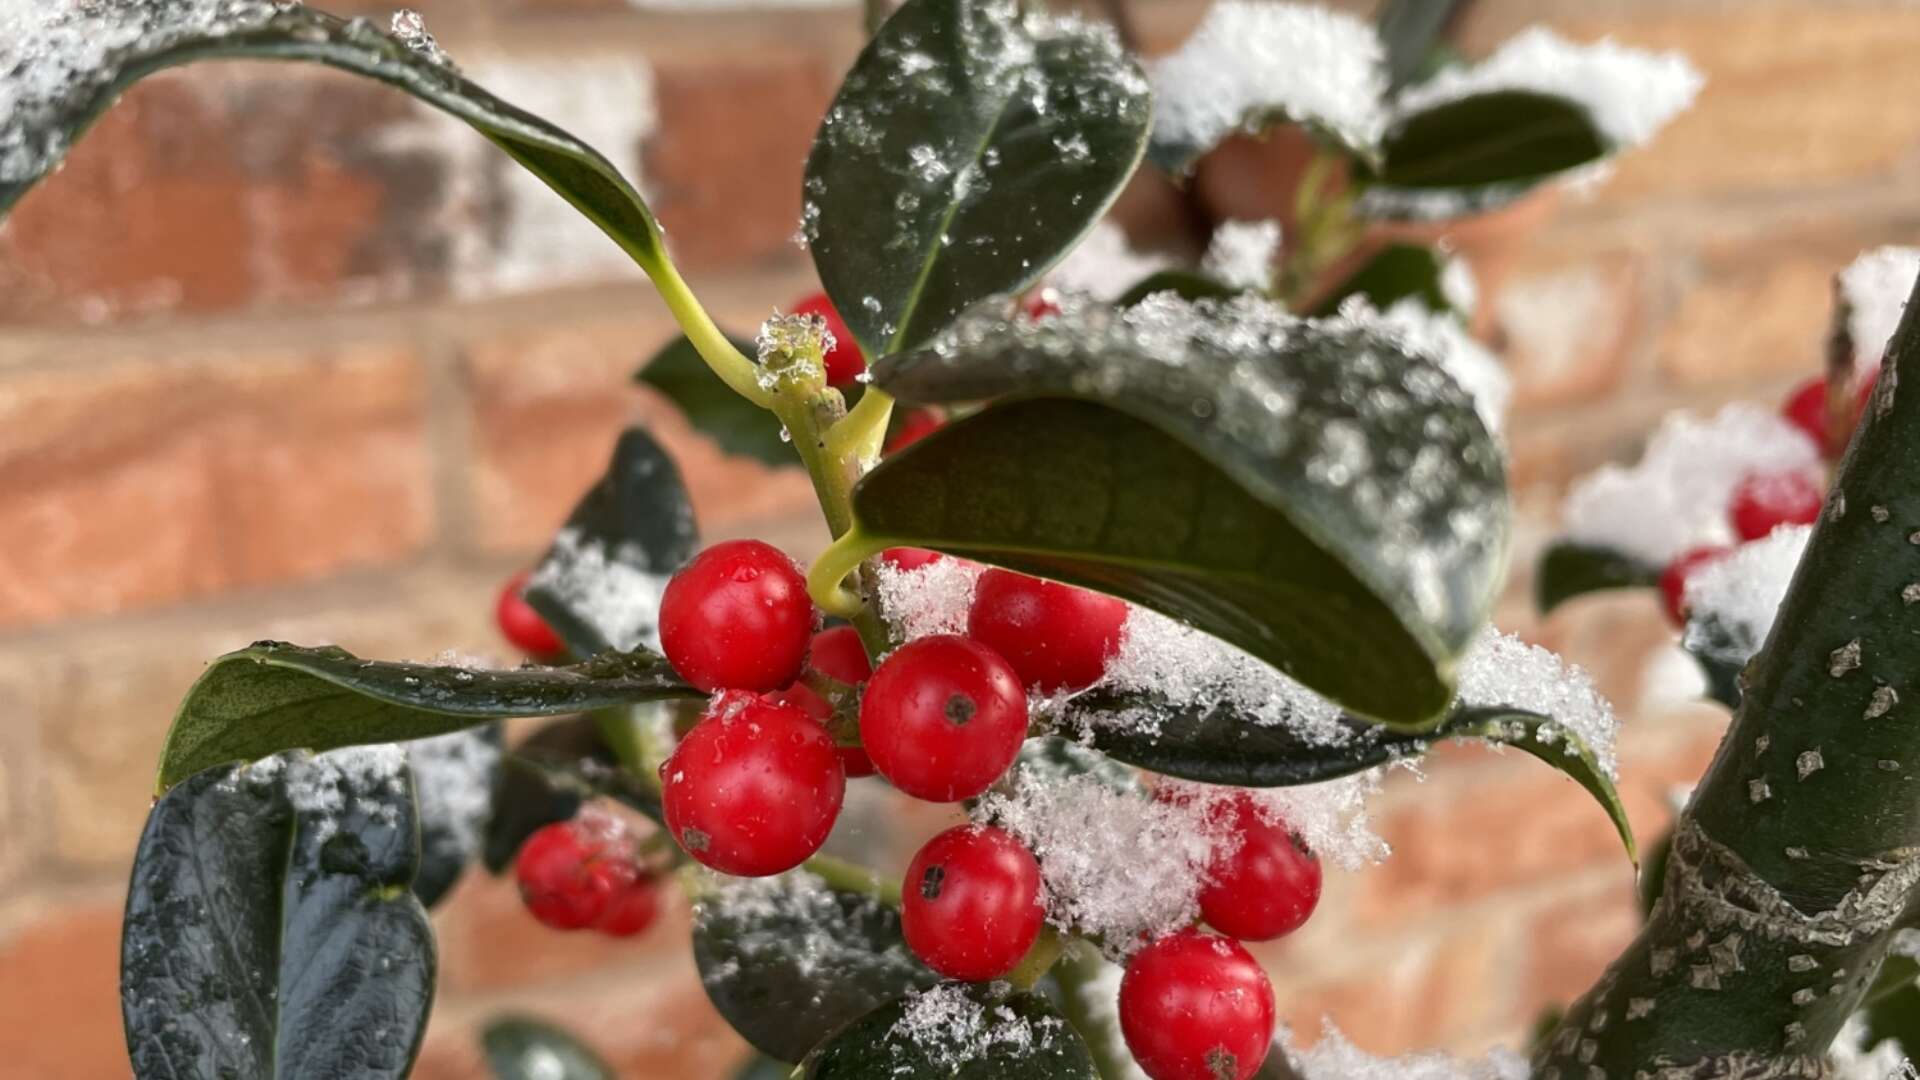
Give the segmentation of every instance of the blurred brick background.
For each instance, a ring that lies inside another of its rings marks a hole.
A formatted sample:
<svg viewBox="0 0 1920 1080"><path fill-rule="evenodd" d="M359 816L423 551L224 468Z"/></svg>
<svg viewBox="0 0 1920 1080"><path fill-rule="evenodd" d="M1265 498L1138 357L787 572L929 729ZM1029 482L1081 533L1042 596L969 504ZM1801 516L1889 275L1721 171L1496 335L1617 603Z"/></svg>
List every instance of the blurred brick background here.
<svg viewBox="0 0 1920 1080"><path fill-rule="evenodd" d="M820 540L801 478L724 458L624 379L672 330L665 310L616 252L474 136L381 88L304 69L230 65L156 79L130 96L0 231L0 966L0 1060L22 1077L125 1076L115 988L119 907L162 733L175 703L207 658L261 636L342 644L366 656L423 658L448 647L499 655L489 610L496 584L536 553L630 421L652 423L683 461L709 534L764 534L802 553ZM1511 445L1526 525L1504 622L1591 666L1626 718L1623 789L1645 837L1663 827L1670 791L1706 765L1722 718L1663 693L1667 635L1646 596L1584 602L1537 626L1524 604L1526 568L1567 478L1633 452L1652 421L1670 408L1774 396L1816 367L1831 275L1864 246L1920 241L1920 114L1919 7L1897 0L1479 0L1460 41L1480 53L1528 22L1688 53L1710 78L1701 102L1590 199L1570 199L1493 245L1512 273L1488 302L1520 389ZM1371 1051L1514 1041L1543 1006L1580 991L1635 928L1631 877L1600 814L1577 788L1523 759L1453 751L1392 784L1377 808L1396 857L1365 875L1334 874L1321 918L1290 942L1267 950L1287 1019L1311 1032L1325 1012ZM861 39L854 7L759 7L704 15L612 0L433 0L421 5L442 42L486 85L581 132L639 176L687 274L723 324L745 329L810 288L810 266L793 244L801 163L819 114ZM720 1076L743 1052L698 992L679 914L639 942L618 945L545 933L519 915L512 889L471 874L439 915L445 977L421 1076L476 1076L473 1027L504 1007L547 1012L585 1031L633 1077ZM1153 46L1175 43L1201 10L1187 0L1141 0L1136 13Z"/></svg>

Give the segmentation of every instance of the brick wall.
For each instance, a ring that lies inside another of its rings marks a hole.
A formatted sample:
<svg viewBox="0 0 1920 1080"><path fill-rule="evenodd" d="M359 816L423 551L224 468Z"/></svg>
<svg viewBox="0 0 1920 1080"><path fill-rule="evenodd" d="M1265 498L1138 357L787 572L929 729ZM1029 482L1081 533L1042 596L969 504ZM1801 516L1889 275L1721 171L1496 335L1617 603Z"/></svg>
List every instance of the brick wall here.
<svg viewBox="0 0 1920 1080"><path fill-rule="evenodd" d="M766 535L802 553L820 542L800 479L720 456L624 377L672 329L665 311L614 252L472 136L380 89L323 72L233 64L157 79L131 95L0 231L0 819L0 1060L23 1077L125 1076L115 996L118 908L166 717L206 658L261 636L333 642L380 657L499 651L487 618L492 587L539 548L629 421L652 422L684 464L709 533ZM1491 307L1521 391L1512 436L1527 565L1567 478L1632 450L1651 421L1670 408L1775 394L1817 364L1830 275L1865 245L1920 241L1920 113L1900 106L1920 92L1920 10L1898 0L1480 0L1462 35L1475 51L1540 18L1574 35L1685 49L1711 78L1700 104L1589 200L1568 199L1496 249L1512 266ZM1312 1030L1323 1011L1377 1052L1437 1044L1468 1050L1521 1033L1541 1005L1578 992L1633 930L1632 883L1603 819L1578 789L1521 758L1452 750L1390 785L1377 810L1396 857L1365 875L1333 874L1323 915L1297 938L1267 950L1288 1020ZM800 165L816 118L861 39L853 7L765 9L702 16L613 0L435 0L421 5L443 43L484 82L580 131L638 173L689 276L724 324L746 328L808 287L806 257L792 246ZM679 912L639 943L616 945L544 933L520 916L510 888L471 875L439 914L445 980L421 1076L475 1076L472 1025L505 1006L549 1012L587 1031L634 1076L712 1076L743 1052L697 991ZM1722 720L1710 707L1662 705L1644 670L1668 640L1647 597L1588 601L1536 626L1517 589L1501 619L1590 665L1627 718L1623 790L1645 834L1662 827L1669 790L1705 767ZM1199 10L1190 0L1146 0L1140 15L1153 41L1175 41Z"/></svg>

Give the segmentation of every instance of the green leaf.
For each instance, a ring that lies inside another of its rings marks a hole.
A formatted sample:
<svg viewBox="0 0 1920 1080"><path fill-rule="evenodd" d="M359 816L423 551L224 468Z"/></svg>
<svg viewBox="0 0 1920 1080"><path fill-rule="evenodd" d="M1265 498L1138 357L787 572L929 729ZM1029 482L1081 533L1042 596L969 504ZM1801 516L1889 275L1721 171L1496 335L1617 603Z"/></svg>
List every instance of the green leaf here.
<svg viewBox="0 0 1920 1080"><path fill-rule="evenodd" d="M497 786L503 730L499 721L486 726L403 744L412 773L420 820L421 864L411 887L429 909L448 893L472 860L480 853L483 831L492 814L491 795Z"/></svg>
<svg viewBox="0 0 1920 1080"><path fill-rule="evenodd" d="M199 771L218 765L257 760L292 748L322 750L435 736L504 718L559 715L616 705L702 694L679 680L665 660L651 653L606 654L572 667L489 671L411 663L366 661L335 647L314 648L265 641L217 658L194 684L176 714L162 751L157 787L160 793Z"/></svg>
<svg viewBox="0 0 1920 1080"><path fill-rule="evenodd" d="M707 993L717 1011L758 1050L781 1061L797 1062L832 1031L911 989L932 986L939 978L919 963L903 942L898 911L866 895L832 890L807 871L794 871L776 878L723 884L698 896L694 910L693 951Z"/></svg>
<svg viewBox="0 0 1920 1080"><path fill-rule="evenodd" d="M870 472L855 491L856 532L843 548L927 547L1118 595L1181 620L1237 646L1358 714L1403 728L1430 728L1451 704L1454 663L1483 625L1503 572L1509 517L1502 455L1463 392L1429 360L1356 326L1294 322L1266 304L1186 305L1164 299L1123 314L1093 309L1029 325L970 321L933 349L880 361L876 383L908 403L951 403L1020 395L950 424Z"/></svg>
<svg viewBox="0 0 1920 1080"><path fill-rule="evenodd" d="M1033 993L1004 995L989 984L946 983L933 992L953 997L941 1004L958 1014L952 1022L909 1030L901 1025L912 1003L908 997L889 1003L852 1022L806 1057L803 1075L809 1080L895 1080L901 1076L922 1080L1099 1080L1086 1044L1045 998Z"/></svg>
<svg viewBox="0 0 1920 1080"><path fill-rule="evenodd" d="M606 158L572 135L489 94L457 73L376 29L368 19L347 20L296 5L264 19L246 19L240 28L221 31L188 24L139 35L132 44L108 47L93 68L94 76L75 80L60 96L15 103L13 115L0 121L0 136L15 136L53 151L0 172L0 218L33 185L56 168L68 147L136 80L167 68L199 60L252 59L317 63L383 81L461 120L480 132L578 209L640 263L649 267L665 264L660 228L634 188ZM167 26L167 5L153 4L128 19Z"/></svg>
<svg viewBox="0 0 1920 1080"><path fill-rule="evenodd" d="M1082 25L1024 16L1015 0L907 0L865 47L824 118L806 167L804 229L822 285L870 358L915 345L947 325L960 311L984 297L1020 291L1043 275L1103 215L1137 165L1145 145L1152 110L1145 77L1112 37Z"/></svg>
<svg viewBox="0 0 1920 1080"><path fill-rule="evenodd" d="M773 467L797 465L800 460L790 443L781 437L781 426L771 413L740 396L717 378L684 334L660 350L634 375L637 382L654 388L678 406L694 428L728 454L749 457ZM728 340L746 357L756 356L757 346L752 340L728 335Z"/></svg>
<svg viewBox="0 0 1920 1080"><path fill-rule="evenodd" d="M1423 755L1442 739L1473 739L1520 748L1573 779L1594 796L1617 829L1630 858L1637 858L1635 839L1615 785L1583 740L1544 715L1487 704L1457 706L1440 725L1423 734L1397 732L1346 719L1350 737L1335 744L1303 738L1291 725L1264 723L1227 705L1176 704L1161 698L1096 689L1072 699L1071 721L1090 735L1091 747L1117 760L1166 775L1200 782L1254 788L1294 786L1332 780L1384 764ZM1150 727L1131 720L1148 709L1156 719ZM1125 718L1103 724L1102 716Z"/></svg>
<svg viewBox="0 0 1920 1080"><path fill-rule="evenodd" d="M1537 568L1535 586L1536 608L1542 615L1550 612L1569 599L1592 592L1611 589L1653 587L1658 585L1661 570L1634 557L1610 548L1562 541L1552 544L1542 556Z"/></svg>
<svg viewBox="0 0 1920 1080"><path fill-rule="evenodd" d="M1613 149L1581 104L1559 96L1517 90L1487 92L1431 106L1399 118L1384 139L1381 164L1357 207L1370 216L1452 216L1483 212L1520 197L1544 180L1603 158Z"/></svg>
<svg viewBox="0 0 1920 1080"><path fill-rule="evenodd" d="M658 601L667 577L691 558L697 548L698 536L690 499L676 464L644 428L634 427L622 433L605 474L577 505L529 581L524 596L578 657L657 645Z"/></svg>
<svg viewBox="0 0 1920 1080"><path fill-rule="evenodd" d="M1129 288L1114 301L1115 305L1122 308L1132 307L1149 296L1169 291L1185 300L1226 299L1238 295L1243 291L1197 272L1180 269L1169 269L1155 272Z"/></svg>
<svg viewBox="0 0 1920 1080"><path fill-rule="evenodd" d="M481 1034L488 1065L495 1080L616 1080L617 1073L587 1044L560 1028L531 1017L505 1016L489 1022Z"/></svg>
<svg viewBox="0 0 1920 1080"><path fill-rule="evenodd" d="M1364 297L1377 310L1384 310L1401 299L1416 297L1431 311L1444 312L1454 309L1440 284L1446 264L1433 249L1422 245L1392 244L1375 254L1317 303L1309 314L1322 317L1334 315L1346 300L1355 296Z"/></svg>
<svg viewBox="0 0 1920 1080"><path fill-rule="evenodd" d="M135 855L122 938L121 1003L133 1073L140 1080L339 1077L396 1078L405 1077L418 1050L434 993L435 947L425 910L410 888L419 859L412 789L403 760L393 755L293 756L271 768L207 770L172 788L152 807Z"/></svg>

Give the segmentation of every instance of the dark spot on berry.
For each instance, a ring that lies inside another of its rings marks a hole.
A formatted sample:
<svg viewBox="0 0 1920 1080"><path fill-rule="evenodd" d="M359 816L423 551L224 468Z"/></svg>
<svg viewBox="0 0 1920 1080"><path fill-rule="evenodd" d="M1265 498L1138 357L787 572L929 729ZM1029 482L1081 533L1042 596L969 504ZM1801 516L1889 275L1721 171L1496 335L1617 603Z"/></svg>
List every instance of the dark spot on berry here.
<svg viewBox="0 0 1920 1080"><path fill-rule="evenodd" d="M955 693L949 697L943 710L948 720L957 726L964 725L972 719L977 711L977 706L973 700L965 694Z"/></svg>
<svg viewBox="0 0 1920 1080"><path fill-rule="evenodd" d="M937 900L942 890L945 874L944 867L940 865L932 865L925 870L920 887L920 894L923 899L931 901Z"/></svg>
<svg viewBox="0 0 1920 1080"><path fill-rule="evenodd" d="M1317 857L1301 835L1296 832L1288 832L1288 838L1294 848L1303 856L1310 859L1317 859Z"/></svg>
<svg viewBox="0 0 1920 1080"><path fill-rule="evenodd" d="M705 832L696 828L687 828L682 831L680 838L683 847L690 852L699 852L707 850L711 841Z"/></svg>
<svg viewBox="0 0 1920 1080"><path fill-rule="evenodd" d="M1207 1067L1212 1076L1220 1080L1235 1080L1238 1071L1237 1057L1223 1047L1215 1046L1207 1052Z"/></svg>

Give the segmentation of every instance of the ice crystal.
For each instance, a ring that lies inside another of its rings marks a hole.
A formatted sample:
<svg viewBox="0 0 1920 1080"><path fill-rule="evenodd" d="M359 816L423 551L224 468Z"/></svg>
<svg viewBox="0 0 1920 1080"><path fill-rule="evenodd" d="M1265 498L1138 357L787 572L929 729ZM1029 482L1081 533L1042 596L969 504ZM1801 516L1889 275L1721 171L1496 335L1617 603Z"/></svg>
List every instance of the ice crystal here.
<svg viewBox="0 0 1920 1080"><path fill-rule="evenodd" d="M1569 540L1613 548L1660 567L1693 547L1735 541L1727 510L1733 490L1747 475L1819 470L1820 451L1806 435L1771 410L1736 402L1708 419L1678 413L1669 415L1652 437L1637 465L1607 465L1576 483L1564 504L1565 532Z"/></svg>
<svg viewBox="0 0 1920 1080"><path fill-rule="evenodd" d="M1384 50L1372 27L1352 16L1305 4L1224 0L1215 4L1180 49L1150 66L1156 101L1155 140L1202 151L1237 130L1256 127L1281 115L1323 129L1348 146L1373 147L1386 129Z"/></svg>
<svg viewBox="0 0 1920 1080"><path fill-rule="evenodd" d="M1004 1006L984 1004L974 999L964 984L947 982L923 991L909 991L902 1015L888 1034L890 1040L897 1038L914 1044L937 1070L955 1070L1002 1047L1016 1052L1045 1045L1065 1028L1063 1021L1053 1016L1030 1021Z"/></svg>

